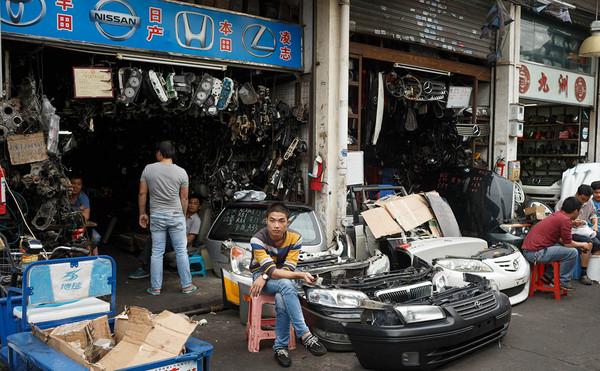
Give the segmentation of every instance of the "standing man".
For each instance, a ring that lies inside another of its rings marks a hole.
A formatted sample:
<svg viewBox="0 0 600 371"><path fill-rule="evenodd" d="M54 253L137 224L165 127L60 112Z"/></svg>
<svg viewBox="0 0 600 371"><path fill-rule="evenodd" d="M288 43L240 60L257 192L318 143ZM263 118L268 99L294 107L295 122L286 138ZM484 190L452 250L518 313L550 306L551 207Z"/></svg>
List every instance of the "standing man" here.
<svg viewBox="0 0 600 371"><path fill-rule="evenodd" d="M183 294L190 294L196 291L197 287L192 284L192 280L187 252L187 245L185 212L188 207L188 191L189 179L185 170L173 163L175 152L174 144L170 141L161 141L157 147L156 156L157 162L147 165L143 170L140 181L138 198L139 212L139 223L142 228L150 227L152 242L152 252L150 268L151 274L151 287L146 290L150 295L160 295L162 286L163 272L163 256L165 252L167 233L170 237L176 256L177 266ZM150 217L146 212L146 203L149 192L150 203Z"/></svg>
<svg viewBox="0 0 600 371"><path fill-rule="evenodd" d="M188 208L186 214L186 229L187 247L188 255L194 251L194 245L197 240L201 225L201 220L198 213L201 203L199 196L189 196ZM152 248L152 240L150 237L145 244L138 258L143 265L128 275L128 278L133 279L142 279L150 276L150 259ZM176 255L174 251L170 240L167 235L167 238L165 258L169 267L174 268L177 266Z"/></svg>
<svg viewBox="0 0 600 371"><path fill-rule="evenodd" d="M523 243L522 252L526 259L532 263L548 263L554 261L560 261L560 288L569 291L574 289L570 282L575 265L578 252L577 248L587 251L591 250L592 244L590 243L573 241L571 233L572 223L578 217L582 204L576 197L568 197L562 204L562 209L552 214L535 225L527 235ZM543 278L544 282L548 283L552 281L552 266L550 265L546 271Z"/></svg>
<svg viewBox="0 0 600 371"><path fill-rule="evenodd" d="M600 240L598 234L598 219L594 204L591 198L594 191L590 185L583 184L578 187L575 197L582 205L577 218L573 223L572 240L579 242L592 242L592 247L591 252L579 249L580 256L581 274L580 282L585 285L592 285L592 281L587 275L587 267L592 254L600 254ZM555 207L556 211L561 210L564 200L560 200ZM588 222L591 226L592 231L588 226Z"/></svg>
<svg viewBox="0 0 600 371"><path fill-rule="evenodd" d="M301 338L303 344L313 355L322 356L327 352L326 348L321 344L316 336L311 333L305 323L295 285L291 280L298 279L310 284L317 280L308 272L295 272L301 247L302 239L299 233L288 229L289 219L289 209L282 203L277 202L272 204L266 211L266 227L257 232L251 239L252 253L252 259L250 266L254 281L250 291L252 297L256 297L261 293L275 295L276 319L276 338L273 348L275 352L275 358L282 367L290 367L291 361L288 350L288 345L290 333L290 321L294 328L295 334Z"/></svg>

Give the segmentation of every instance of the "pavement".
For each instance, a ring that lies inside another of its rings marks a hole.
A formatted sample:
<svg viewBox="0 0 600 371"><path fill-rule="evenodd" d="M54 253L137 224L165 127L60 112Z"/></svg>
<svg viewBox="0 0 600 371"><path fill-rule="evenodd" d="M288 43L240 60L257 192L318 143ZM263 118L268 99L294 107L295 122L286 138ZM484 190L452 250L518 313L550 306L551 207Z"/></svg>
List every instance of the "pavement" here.
<svg viewBox="0 0 600 371"><path fill-rule="evenodd" d="M537 294L523 303L513 307L512 319L508 334L500 343L496 343L447 365L442 370L470 371L489 370L533 370L580 371L600 370L600 352L598 352L598 339L600 339L600 285L586 286L575 283L576 292L558 301L552 299L549 293ZM211 364L212 370L241 370L245 369L274 370L281 370L274 359L270 341L263 341L260 353L248 353L244 334L244 329L239 320L238 310L226 310L220 312L194 316L196 320L205 319L209 322L204 326L198 327L195 336L213 344L215 348ZM329 353L322 357L314 357L299 344L297 349L291 351L292 363L291 370L363 370L354 353Z"/></svg>

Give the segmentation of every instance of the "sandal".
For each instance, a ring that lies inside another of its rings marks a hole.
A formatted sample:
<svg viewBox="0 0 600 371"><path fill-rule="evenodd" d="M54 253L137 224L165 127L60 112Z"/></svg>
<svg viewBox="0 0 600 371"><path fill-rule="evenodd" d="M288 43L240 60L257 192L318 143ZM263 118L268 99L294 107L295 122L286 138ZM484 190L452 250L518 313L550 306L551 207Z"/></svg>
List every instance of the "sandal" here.
<svg viewBox="0 0 600 371"><path fill-rule="evenodd" d="M161 290L159 289L148 288L146 291L149 294L155 296L157 296L161 294Z"/></svg>
<svg viewBox="0 0 600 371"><path fill-rule="evenodd" d="M182 288L182 293L185 294L190 294L195 292L196 290L197 292L198 287L192 284L192 285L189 286L183 289Z"/></svg>

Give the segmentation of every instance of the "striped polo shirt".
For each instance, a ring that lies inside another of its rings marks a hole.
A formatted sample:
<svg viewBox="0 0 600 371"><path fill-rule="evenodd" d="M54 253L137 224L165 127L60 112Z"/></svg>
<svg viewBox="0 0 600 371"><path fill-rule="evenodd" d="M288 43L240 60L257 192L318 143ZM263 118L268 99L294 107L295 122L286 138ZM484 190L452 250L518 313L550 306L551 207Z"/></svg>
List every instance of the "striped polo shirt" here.
<svg viewBox="0 0 600 371"><path fill-rule="evenodd" d="M253 236L250 242L252 249L252 259L250 265L250 269L253 273L257 272L266 273L270 276L275 268L294 271L296 267L301 249L302 239L300 234L292 230L287 230L283 244L277 247L269 235L266 227L264 227Z"/></svg>

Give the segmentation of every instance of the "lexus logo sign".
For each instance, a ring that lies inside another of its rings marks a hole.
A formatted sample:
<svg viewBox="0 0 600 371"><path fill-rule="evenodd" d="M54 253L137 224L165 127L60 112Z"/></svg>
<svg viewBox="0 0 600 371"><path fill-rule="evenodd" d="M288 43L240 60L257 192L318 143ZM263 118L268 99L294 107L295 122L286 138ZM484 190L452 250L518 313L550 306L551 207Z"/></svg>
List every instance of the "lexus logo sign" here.
<svg viewBox="0 0 600 371"><path fill-rule="evenodd" d="M209 16L201 13L185 11L181 11L176 14L175 21L176 36L178 44L182 47L187 49L202 50L208 50L212 48L214 40L214 20Z"/></svg>
<svg viewBox="0 0 600 371"><path fill-rule="evenodd" d="M123 0L100 0L90 12L90 18L95 24L98 31L106 38L117 41L129 39L135 33L141 22L139 17L137 16L133 7ZM111 7L112 4L117 6Z"/></svg>
<svg viewBox="0 0 600 371"><path fill-rule="evenodd" d="M253 24L246 27L243 32L242 41L245 49L253 56L261 58L266 58L270 56L275 52L276 46L276 41L275 34L270 29L263 25Z"/></svg>
<svg viewBox="0 0 600 371"><path fill-rule="evenodd" d="M9 19L2 17L1 21L7 25L24 27L33 25L41 20L46 15L46 7L45 0L5 0L5 5Z"/></svg>

